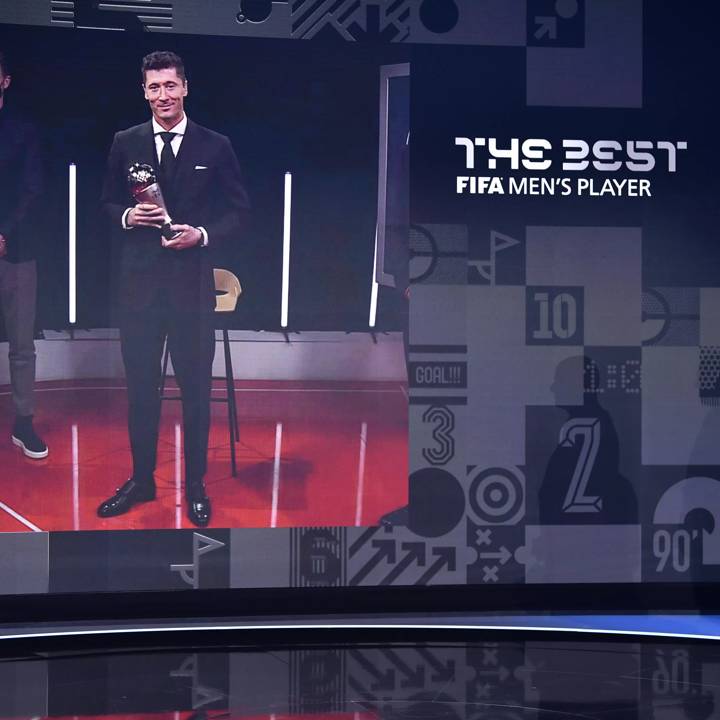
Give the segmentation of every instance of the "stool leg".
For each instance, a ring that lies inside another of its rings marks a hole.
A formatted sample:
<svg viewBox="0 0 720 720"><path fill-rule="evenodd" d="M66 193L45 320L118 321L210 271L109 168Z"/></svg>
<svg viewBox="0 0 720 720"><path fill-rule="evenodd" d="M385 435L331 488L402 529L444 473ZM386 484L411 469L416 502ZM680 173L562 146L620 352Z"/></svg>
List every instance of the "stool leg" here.
<svg viewBox="0 0 720 720"><path fill-rule="evenodd" d="M167 375L168 364L169 356L169 350L168 345L166 340L163 356L161 381L160 388L160 395L161 401L164 397L164 393Z"/></svg>
<svg viewBox="0 0 720 720"><path fill-rule="evenodd" d="M231 366L229 340L227 330L223 329L223 343L225 359L226 375L226 390L228 409L228 424L230 440L231 460L231 466L232 476L236 477L237 473L235 441L235 422L233 414L234 405L233 388L231 381Z"/></svg>
<svg viewBox="0 0 720 720"><path fill-rule="evenodd" d="M237 402L235 392L234 372L232 362L228 331L224 329L224 343L227 343L226 362L226 367L230 370L228 371L230 391L231 390L230 396L232 400L232 409L234 425L234 433L236 442L239 441L239 427L237 411Z"/></svg>

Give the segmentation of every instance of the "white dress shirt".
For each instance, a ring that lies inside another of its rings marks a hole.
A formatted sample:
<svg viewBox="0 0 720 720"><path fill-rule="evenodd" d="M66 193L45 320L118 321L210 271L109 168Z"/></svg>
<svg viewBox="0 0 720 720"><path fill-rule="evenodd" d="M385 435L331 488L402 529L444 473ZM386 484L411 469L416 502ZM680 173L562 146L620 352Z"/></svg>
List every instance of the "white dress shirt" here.
<svg viewBox="0 0 720 720"><path fill-rule="evenodd" d="M165 143L161 134L167 132L175 133L175 137L171 141L171 147L174 155L176 158L182 144L187 127L188 119L184 113L182 120L169 130L165 130L156 120L154 116L152 119L152 126L154 137L158 163L161 163L161 156ZM129 230L134 229L127 225L127 217L132 208L127 208L122 217L122 225L124 229ZM206 230L202 227L196 228L201 232L202 236L201 246L208 246L208 236Z"/></svg>
<svg viewBox="0 0 720 720"><path fill-rule="evenodd" d="M186 115L183 115L183 119L172 128L166 131L156 120L154 116L152 119L152 125L155 142L158 163L160 163L162 151L165 144L161 134L167 132L175 133L175 137L171 141L171 147L174 155L176 158L182 143L187 127L188 120Z"/></svg>

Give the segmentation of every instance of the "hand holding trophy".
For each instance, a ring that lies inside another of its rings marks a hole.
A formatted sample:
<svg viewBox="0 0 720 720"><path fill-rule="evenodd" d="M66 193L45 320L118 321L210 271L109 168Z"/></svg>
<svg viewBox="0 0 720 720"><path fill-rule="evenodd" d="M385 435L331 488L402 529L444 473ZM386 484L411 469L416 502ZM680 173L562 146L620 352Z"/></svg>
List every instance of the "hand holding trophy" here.
<svg viewBox="0 0 720 720"><path fill-rule="evenodd" d="M166 240L171 240L177 237L182 233L171 229L172 221L169 215L154 169L149 164L135 163L128 170L128 181L131 193L138 203L153 205L162 210L162 216L159 220L162 237Z"/></svg>

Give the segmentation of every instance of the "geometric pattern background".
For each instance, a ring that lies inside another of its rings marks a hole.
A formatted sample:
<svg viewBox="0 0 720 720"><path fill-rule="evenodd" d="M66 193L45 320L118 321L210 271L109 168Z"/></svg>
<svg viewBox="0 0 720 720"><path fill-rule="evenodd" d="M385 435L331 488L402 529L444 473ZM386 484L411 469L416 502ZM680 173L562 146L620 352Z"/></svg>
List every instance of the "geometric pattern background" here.
<svg viewBox="0 0 720 720"><path fill-rule="evenodd" d="M85 0L45 1L0 6L0 22L76 27L85 23L138 32L187 32L306 40L334 38L350 42L413 43L411 241L432 249L411 255L410 352L410 500L407 523L368 528L111 533L101 542L89 534L0 537L0 567L6 592L233 587L720 581L720 275L715 250L717 227L709 208L716 206L716 188L689 141L685 169L667 177L653 176L653 200L608 198L592 200L456 196L453 179L459 166L452 138L471 135L602 137L682 140L712 138L712 122L691 109L677 118L672 108L707 102L697 68L715 59L708 43L677 40L692 55L663 56L659 40L676 22L656 4L597 0L424 0L292 0L265 2L215 0L198 16L190 0L129 3L122 13ZM143 555L143 565L131 574L111 561L119 552ZM684 18L702 38L703 17ZM99 563L107 570L92 577L85 570ZM643 38L643 24L657 35Z"/></svg>
<svg viewBox="0 0 720 720"><path fill-rule="evenodd" d="M195 0L129 0L120 4L98 0L29 0L23 3L4 3L0 10L0 23L48 25L60 27L88 27L121 29L131 32L166 32L302 39L325 38L331 37L351 42L401 42L443 44L472 44L498 46L531 46L535 48L582 48L585 44L586 13L592 15L592 7L586 11L586 0L485 0L481 3L474 0L216 0L205 4L199 13Z"/></svg>

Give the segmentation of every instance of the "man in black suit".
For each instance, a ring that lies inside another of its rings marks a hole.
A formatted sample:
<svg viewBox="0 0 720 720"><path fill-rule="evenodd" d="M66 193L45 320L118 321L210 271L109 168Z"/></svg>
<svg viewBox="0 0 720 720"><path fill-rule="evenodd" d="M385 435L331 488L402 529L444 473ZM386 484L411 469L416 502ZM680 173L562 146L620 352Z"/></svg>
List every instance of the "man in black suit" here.
<svg viewBox="0 0 720 720"><path fill-rule="evenodd" d="M35 248L38 233L32 222L42 209L43 171L38 134L33 124L13 109L6 107L6 92L11 84L11 76L5 56L0 51L0 299L9 347L9 362L15 417L11 440L28 458L39 459L47 457L48 449L44 441L36 434L33 424L35 367L36 362L34 335L37 283Z"/></svg>
<svg viewBox="0 0 720 720"><path fill-rule="evenodd" d="M121 243L120 292L120 338L128 388L129 410L128 426L133 460L133 476L97 510L102 518L125 513L138 503L155 499L154 476L160 412L159 388L163 347L166 339L182 395L184 435L185 483L188 518L199 527L209 523L211 510L204 484L210 421L210 390L215 341L212 317L215 304L213 257L218 247L238 240L249 204L236 156L228 139L187 119L183 107L189 89L182 59L171 52L154 52L144 58L142 68L144 93L152 113L152 120L116 134L111 148L103 193L103 202L117 240ZM135 203L128 186L128 170L135 162L154 166L177 237L167 240L159 230L165 219L164 209L149 203Z"/></svg>

